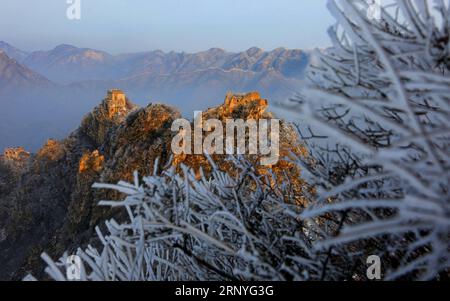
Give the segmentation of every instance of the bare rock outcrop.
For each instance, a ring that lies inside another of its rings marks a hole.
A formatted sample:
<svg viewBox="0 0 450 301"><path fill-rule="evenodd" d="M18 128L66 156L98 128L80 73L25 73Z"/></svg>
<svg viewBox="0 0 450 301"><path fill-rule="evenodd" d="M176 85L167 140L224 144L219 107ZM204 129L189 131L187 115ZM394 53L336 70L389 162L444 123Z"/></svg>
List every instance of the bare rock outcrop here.
<svg viewBox="0 0 450 301"><path fill-rule="evenodd" d="M2 164L6 167L10 169L12 171L16 173L21 173L26 168L29 163L29 162L31 155L30 153L26 151L23 147L18 147L16 148L9 148L5 149L3 155L0 156L0 164Z"/></svg>

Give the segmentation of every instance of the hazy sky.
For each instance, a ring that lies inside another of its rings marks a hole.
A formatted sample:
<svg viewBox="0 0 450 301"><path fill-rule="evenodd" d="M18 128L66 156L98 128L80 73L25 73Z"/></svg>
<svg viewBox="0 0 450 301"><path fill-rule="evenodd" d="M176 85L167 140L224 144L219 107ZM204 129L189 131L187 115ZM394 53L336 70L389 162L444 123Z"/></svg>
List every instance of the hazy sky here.
<svg viewBox="0 0 450 301"><path fill-rule="evenodd" d="M326 0L81 0L81 20L69 20L65 14L69 5L66 0L0 0L0 39L26 50L50 49L59 44L64 43L105 50L113 53L160 49L167 51L174 50L191 52L208 49L212 47L219 47L234 51L243 50L254 45L269 50L279 47L298 48L311 48L329 46L326 30L334 22L325 7Z"/></svg>

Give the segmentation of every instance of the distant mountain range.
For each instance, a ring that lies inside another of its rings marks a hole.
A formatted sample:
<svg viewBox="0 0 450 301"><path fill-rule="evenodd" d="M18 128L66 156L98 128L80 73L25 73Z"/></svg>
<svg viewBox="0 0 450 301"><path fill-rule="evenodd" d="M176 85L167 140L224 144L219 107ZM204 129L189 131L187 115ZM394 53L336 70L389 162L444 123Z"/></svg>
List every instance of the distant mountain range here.
<svg viewBox="0 0 450 301"><path fill-rule="evenodd" d="M146 75L156 75L165 76L180 73L189 73L207 70L217 70L229 72L244 71L257 73L271 71L279 72L283 77L292 78L304 78L304 68L308 62L308 54L300 50L291 50L279 48L269 52L255 47L239 53L228 52L222 49L215 48L202 52L195 53L175 52L166 53L159 50L146 52L122 54L114 56L106 52L87 48L79 48L69 45L60 45L49 51L37 51L29 53L16 48L4 42L0 42L0 48L10 57L22 64L56 82L64 83L97 79L106 80L126 79Z"/></svg>
<svg viewBox="0 0 450 301"><path fill-rule="evenodd" d="M258 91L271 102L284 99L295 93L303 82L310 57L309 52L279 48L272 51L265 51L256 47L237 53L215 48L196 53L154 51L113 55L103 51L66 45L60 45L49 51L23 51L5 42L0 42L0 106L6 109L0 115L0 149L9 146L24 146L28 149L35 150L49 137L59 138L75 127L82 115L96 105L95 101L103 96L105 89L116 88L124 90L133 101L141 105L146 105L150 102L166 103L178 107L183 114L190 118L194 110L201 110L221 103L227 91L237 92ZM38 125L41 131L37 133L30 130Z"/></svg>
<svg viewBox="0 0 450 301"><path fill-rule="evenodd" d="M16 90L26 89L31 90L43 88L52 88L53 84L47 79L43 76L18 63L13 59L8 56L4 51L0 49L0 90L2 91L19 92Z"/></svg>

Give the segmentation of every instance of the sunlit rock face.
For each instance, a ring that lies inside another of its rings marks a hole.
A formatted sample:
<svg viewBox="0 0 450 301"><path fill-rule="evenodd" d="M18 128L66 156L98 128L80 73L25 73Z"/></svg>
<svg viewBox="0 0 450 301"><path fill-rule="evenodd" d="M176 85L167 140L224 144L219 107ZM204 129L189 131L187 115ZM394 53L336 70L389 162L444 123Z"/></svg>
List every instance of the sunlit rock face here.
<svg viewBox="0 0 450 301"><path fill-rule="evenodd" d="M15 148L9 148L5 149L2 155L0 155L0 197L5 194L9 193L17 183L23 173L24 173L29 169L32 155L28 152L22 147L17 147Z"/></svg>
<svg viewBox="0 0 450 301"><path fill-rule="evenodd" d="M103 168L104 160L104 156L100 154L98 150L96 150L92 152L86 152L82 157L80 160L79 169L79 173L81 174L89 172L89 171L98 172Z"/></svg>
<svg viewBox="0 0 450 301"><path fill-rule="evenodd" d="M111 134L108 141L103 148L108 159L106 163L105 171L102 175L102 180L107 181L117 181L121 179L131 179L134 171L138 171L141 174L148 174L152 172L155 159L160 158L162 163L169 159L171 152L170 146L173 134L170 128L174 120L181 117L180 113L174 108L166 105L158 104L151 104L145 108L138 109L131 113L124 122L115 129Z"/></svg>
<svg viewBox="0 0 450 301"><path fill-rule="evenodd" d="M269 114L265 111L268 107L268 102L266 99L262 99L258 92L252 92L245 94L238 94L228 93L225 99L224 104L218 107L207 110L205 114L206 117L213 116L222 120L229 118L233 118L236 119L240 118L251 119L259 119L264 117L269 118Z"/></svg>
<svg viewBox="0 0 450 301"><path fill-rule="evenodd" d="M293 200L298 203L304 204L308 201L304 198L305 192L312 193L313 189L301 178L301 171L297 165L291 162L298 157L305 157L307 153L306 148L302 145L298 135L292 125L280 119L279 144L279 159L276 164L267 166L260 164L261 155L248 155L248 144L246 147L246 159L253 163L256 170L262 175L274 172L280 180L284 178L284 175L288 175L292 180L292 185L297 193ZM226 121L230 119L232 120L241 119L245 121L249 120L253 120L257 121L263 119L269 120L277 117L267 110L268 106L268 101L262 98L258 92L252 92L244 94L239 94L227 93L223 104L217 107L209 109L202 113L202 120L213 119L217 119L223 122L223 133L226 134ZM201 169L206 176L211 170L211 165L204 155L191 154L193 155L180 154L174 156L173 164L179 167L183 164L194 169L199 178L201 175ZM238 172L228 160L226 155L218 154L212 154L212 158L219 169L234 175ZM249 132L246 132L246 141L249 141ZM204 132L204 136L208 136L212 132ZM271 181L270 185L280 184ZM194 139L194 133L192 133L192 142Z"/></svg>
<svg viewBox="0 0 450 301"><path fill-rule="evenodd" d="M29 161L31 154L28 152L22 147L18 147L16 148L9 148L5 149L3 155L0 156L0 162L14 170L20 171L24 169Z"/></svg>
<svg viewBox="0 0 450 301"><path fill-rule="evenodd" d="M57 140L51 139L49 139L46 143L37 153L37 158L41 161L58 161L64 157L65 153L65 148L63 143Z"/></svg>
<svg viewBox="0 0 450 301"><path fill-rule="evenodd" d="M45 250L56 257L76 246L98 243L93 239L95 226L102 225L103 221L112 217L118 220L124 218L121 211L98 206L98 201L106 199L122 199L123 195L110 191L93 189L92 185L97 182L116 183L121 180L133 181L133 171L138 171L140 175L150 174L170 162L178 168L183 164L198 171L201 167L207 174L211 167L203 155L176 156L170 161L172 155L171 146L172 139L177 133L171 131L171 126L174 120L181 118L179 111L173 107L161 104L150 104L142 109L133 104L121 90L109 90L104 100L83 119L79 128L63 140L50 139L34 156L21 148L9 149L0 158L0 267L0 279L20 279L27 271L33 271L33 275L44 276L39 258L39 253ZM227 94L222 105L203 111L203 118L214 118L224 121L229 118L255 119L272 118L272 114L267 112L268 102L256 92L245 94ZM280 127L280 155L288 155L292 152L297 155L304 155L304 150L295 132L290 125L282 121ZM298 186L299 192L309 187L299 178L300 171L292 167L288 160L280 160L275 166L254 166L263 174L271 169L278 173L287 172L294 178L293 184ZM222 155L215 155L219 168L232 174L236 172ZM248 156L256 164L258 157ZM17 176L11 178L12 170L17 171ZM158 165L154 166L158 158Z"/></svg>

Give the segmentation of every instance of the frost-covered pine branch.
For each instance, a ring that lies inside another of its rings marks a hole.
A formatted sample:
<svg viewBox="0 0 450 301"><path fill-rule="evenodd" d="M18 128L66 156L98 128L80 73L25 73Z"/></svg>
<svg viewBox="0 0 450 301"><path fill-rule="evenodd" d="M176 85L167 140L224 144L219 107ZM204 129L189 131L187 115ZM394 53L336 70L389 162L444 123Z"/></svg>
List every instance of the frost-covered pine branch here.
<svg viewBox="0 0 450 301"><path fill-rule="evenodd" d="M319 199L301 215L306 218L332 216L331 228L326 239L321 240L316 246L333 251L337 257L345 257L349 250L360 250L377 255L390 261L385 263L387 280L408 277L415 279L433 279L441 272L447 273L450 266L450 75L450 14L448 1L400 0L385 1L379 19L366 14L372 1L358 0L328 1L328 6L338 23L329 31L334 48L316 52L316 63L311 69L310 78L313 85L286 105L299 111L304 125L299 126L299 131L309 146L311 160L300 163L310 170L312 182L319 188ZM336 231L344 212L346 221L342 231ZM330 227L329 217L324 224Z"/></svg>
<svg viewBox="0 0 450 301"><path fill-rule="evenodd" d="M192 169L183 168L182 175L173 167L143 178L141 183L136 175L134 184L120 182L116 185L96 184L94 188L113 189L128 196L122 201L102 201L99 205L124 208L128 214L128 221L109 220L106 224L108 234L103 234L97 227L97 233L102 243L100 248L89 247L85 250L78 249L77 255L82 259L81 280L300 280L318 277L320 266L315 262L305 225L300 218L301 208L299 204L285 202L285 196L292 194L290 185L273 185L275 175L259 175L253 165L240 158L232 160L239 175L233 178L227 173L218 170L210 160L214 169L210 177L198 180ZM67 253L56 264L45 253L42 257L48 264L46 271L54 279L64 281L67 267Z"/></svg>

